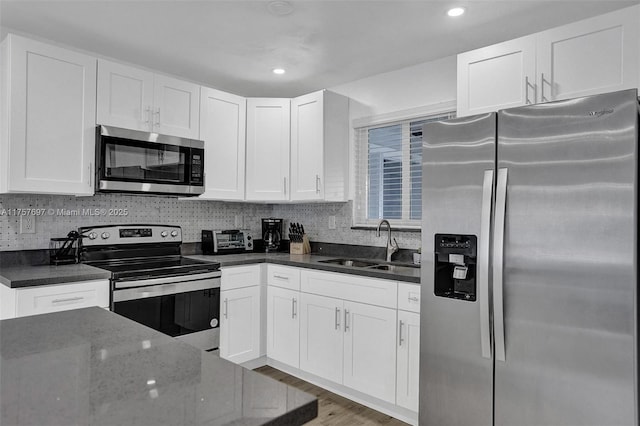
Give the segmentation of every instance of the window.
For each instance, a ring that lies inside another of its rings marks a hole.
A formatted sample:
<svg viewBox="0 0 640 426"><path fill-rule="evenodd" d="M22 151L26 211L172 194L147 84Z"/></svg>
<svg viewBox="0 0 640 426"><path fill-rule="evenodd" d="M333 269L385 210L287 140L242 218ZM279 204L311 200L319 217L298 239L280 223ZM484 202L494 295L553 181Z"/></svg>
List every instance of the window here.
<svg viewBox="0 0 640 426"><path fill-rule="evenodd" d="M354 211L354 226L376 226L381 218L388 219L394 226L419 227L422 213L421 189L422 185L422 126L427 122L452 118L454 113L446 113L432 116L377 125L355 128L356 148L356 189Z"/></svg>

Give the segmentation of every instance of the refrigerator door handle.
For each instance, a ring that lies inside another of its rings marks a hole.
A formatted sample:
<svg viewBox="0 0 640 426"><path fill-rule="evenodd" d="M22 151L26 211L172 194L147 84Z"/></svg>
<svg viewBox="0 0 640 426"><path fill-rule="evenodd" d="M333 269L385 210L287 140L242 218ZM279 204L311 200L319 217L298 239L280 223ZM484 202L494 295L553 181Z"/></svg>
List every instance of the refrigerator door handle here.
<svg viewBox="0 0 640 426"><path fill-rule="evenodd" d="M495 342L495 350L496 360L505 362L505 344L504 321L503 279L505 214L506 210L506 199L508 168L502 168L498 170L496 194L496 206L494 232L493 279L494 336Z"/></svg>
<svg viewBox="0 0 640 426"><path fill-rule="evenodd" d="M480 309L481 352L483 357L491 360L491 342L489 296L489 269L491 218L491 212L493 197L494 170L486 170L484 173L482 203L481 214L481 224L479 250L479 274L478 278Z"/></svg>

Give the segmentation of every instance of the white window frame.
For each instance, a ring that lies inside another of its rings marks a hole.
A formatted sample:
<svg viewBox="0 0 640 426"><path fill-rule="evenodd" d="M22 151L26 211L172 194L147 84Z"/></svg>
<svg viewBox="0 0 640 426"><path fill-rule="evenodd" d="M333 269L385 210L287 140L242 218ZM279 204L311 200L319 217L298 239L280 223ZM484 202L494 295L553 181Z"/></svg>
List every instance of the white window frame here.
<svg viewBox="0 0 640 426"><path fill-rule="evenodd" d="M368 131L372 129L402 124L402 219L388 219L394 228L411 229L419 230L421 226L421 219L410 219L411 207L410 199L411 195L410 150L410 126L412 122L438 117L443 119L449 117L455 117L456 101L447 101L439 104L377 116L353 120L352 125L354 132L355 153L354 172L355 178L353 212L353 228L376 228L381 218L368 218L369 176L368 159Z"/></svg>

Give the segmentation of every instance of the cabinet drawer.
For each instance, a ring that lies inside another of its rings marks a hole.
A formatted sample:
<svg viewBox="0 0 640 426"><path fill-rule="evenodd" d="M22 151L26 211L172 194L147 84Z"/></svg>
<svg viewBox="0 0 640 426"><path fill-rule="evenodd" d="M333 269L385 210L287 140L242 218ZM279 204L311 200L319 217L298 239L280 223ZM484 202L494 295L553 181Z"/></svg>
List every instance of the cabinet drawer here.
<svg viewBox="0 0 640 426"><path fill-rule="evenodd" d="M413 312L420 313L420 292L421 290L420 285L409 284L403 283L398 283L398 309Z"/></svg>
<svg viewBox="0 0 640 426"><path fill-rule="evenodd" d="M392 308L397 308L397 282L395 281L357 276L348 274L321 272L305 270L301 270L301 291L320 295L369 304Z"/></svg>
<svg viewBox="0 0 640 426"><path fill-rule="evenodd" d="M258 265L227 267L221 269L221 290L226 290L261 285L261 265L259 263Z"/></svg>
<svg viewBox="0 0 640 426"><path fill-rule="evenodd" d="M17 290L16 295L16 316L19 317L75 309L93 306L106 307L109 305L109 282L104 280L59 285L43 286Z"/></svg>
<svg viewBox="0 0 640 426"><path fill-rule="evenodd" d="M267 265L267 283L269 286L273 286L285 288L293 290L300 290L300 269L293 267L289 267L277 265Z"/></svg>

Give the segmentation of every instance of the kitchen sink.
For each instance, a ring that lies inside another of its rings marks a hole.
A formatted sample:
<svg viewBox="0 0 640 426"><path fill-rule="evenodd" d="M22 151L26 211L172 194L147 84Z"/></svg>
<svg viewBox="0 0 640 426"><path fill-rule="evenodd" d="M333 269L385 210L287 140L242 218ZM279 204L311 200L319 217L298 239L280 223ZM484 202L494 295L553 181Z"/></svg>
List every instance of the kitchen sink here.
<svg viewBox="0 0 640 426"><path fill-rule="evenodd" d="M391 264L365 260L341 258L334 259L322 260L319 263L325 263L346 266L379 270L400 272L402 270L412 269L421 267L419 265L407 264L408 263L396 264Z"/></svg>
<svg viewBox="0 0 640 426"><path fill-rule="evenodd" d="M378 262L364 261L366 260L350 259L339 258L337 259L331 259L319 261L319 263L324 263L335 264L344 266L359 267L364 268L378 265Z"/></svg>

